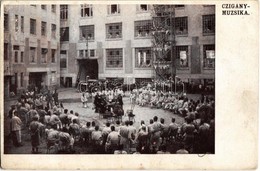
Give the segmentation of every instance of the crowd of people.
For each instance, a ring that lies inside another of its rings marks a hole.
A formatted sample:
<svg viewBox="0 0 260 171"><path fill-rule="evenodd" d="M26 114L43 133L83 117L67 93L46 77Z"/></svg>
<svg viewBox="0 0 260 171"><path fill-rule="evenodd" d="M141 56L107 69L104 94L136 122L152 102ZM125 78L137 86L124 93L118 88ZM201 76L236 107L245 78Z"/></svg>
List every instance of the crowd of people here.
<svg viewBox="0 0 260 171"><path fill-rule="evenodd" d="M147 107L167 110L171 111L175 114L179 114L184 117L189 113L194 113L204 104L205 104L214 111L215 103L214 98L202 94L200 99L196 101L192 99L188 99L188 98L185 93L181 94L176 94L170 91L169 92L157 91L154 89L148 89L145 87L139 89L135 89L131 92L130 99L132 106L133 109L135 105L143 106L142 107L146 106Z"/></svg>
<svg viewBox="0 0 260 171"><path fill-rule="evenodd" d="M9 112L11 136L14 146L19 147L23 145L21 135L23 133L29 134L32 148L31 153L39 153L39 146L46 142L46 152L50 153L53 148L53 153L57 153L63 151L67 153L74 153L76 148L85 149L90 150L86 153L101 154L160 154L175 153L179 154L198 153L214 153L214 147L215 127L214 122L215 118L214 111L214 99L207 96L202 95L200 100L196 101L189 99L183 94L178 96L170 92L155 91L146 87L138 90L134 89L131 93L130 97L131 109L133 110L135 105L145 106L155 108L160 108L173 111L173 113L178 114L184 118L184 123L176 123L174 114L170 124L166 124L165 119L155 116L147 123L141 121L140 126L136 126L133 120L128 120L126 115L123 110L123 98L125 95L121 89L114 89L100 91L89 93L82 93L81 100L84 107L88 107L87 103L92 103L93 109L98 113L104 113L108 112L116 114L121 110L120 114L126 116L124 120L117 119L111 122L106 119L104 123L96 120L86 122L82 122L80 115L72 109L64 109L63 104L59 102L57 90L51 91L47 89L43 91L38 91L32 90L24 92L18 100L16 104L11 106ZM174 151L169 148L174 145Z"/></svg>

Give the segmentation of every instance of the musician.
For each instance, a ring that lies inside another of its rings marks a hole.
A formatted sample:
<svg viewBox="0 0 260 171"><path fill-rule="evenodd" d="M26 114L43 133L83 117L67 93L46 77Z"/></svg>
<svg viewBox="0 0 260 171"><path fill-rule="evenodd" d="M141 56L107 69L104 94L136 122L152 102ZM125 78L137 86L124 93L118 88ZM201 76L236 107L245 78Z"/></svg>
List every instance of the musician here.
<svg viewBox="0 0 260 171"><path fill-rule="evenodd" d="M123 108L123 102L122 95L120 94L118 94L117 101L119 105Z"/></svg>

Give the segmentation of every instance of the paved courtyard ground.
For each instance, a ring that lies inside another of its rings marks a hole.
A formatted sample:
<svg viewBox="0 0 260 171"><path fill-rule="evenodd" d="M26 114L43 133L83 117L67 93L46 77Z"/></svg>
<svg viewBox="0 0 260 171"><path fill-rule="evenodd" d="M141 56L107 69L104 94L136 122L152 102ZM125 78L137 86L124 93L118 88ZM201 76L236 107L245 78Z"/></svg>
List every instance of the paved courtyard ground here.
<svg viewBox="0 0 260 171"><path fill-rule="evenodd" d="M79 117L81 121L81 125L85 125L87 121L96 121L97 124L103 127L107 120L99 116L99 114L94 112L92 103L89 103L89 108L83 108L80 100L81 94L74 89L71 88L67 89L59 89L59 98L63 103L65 109L72 110L79 113ZM31 153L30 137L28 133L28 128L24 128L22 131L23 134L22 139L24 146L20 147L13 147L11 140L7 137L10 132L9 127L9 121L7 117L7 114L10 106L16 102L15 100L5 100L5 113L4 126L5 144L4 153L15 154L27 154ZM147 125L151 119L155 116L158 116L158 118L164 118L167 125L171 122L171 118L176 118L176 122L180 124L184 122L183 118L168 111L161 109L152 109L149 107L141 107L136 105L134 109L135 119L134 127L139 128L141 120L144 120ZM125 111L130 108L130 101L128 96L123 98L124 105L123 107ZM46 143L42 142L40 147L40 151L45 154L46 151ZM189 95L187 96L195 100L199 98L199 95ZM123 121L129 119L126 115L122 117Z"/></svg>

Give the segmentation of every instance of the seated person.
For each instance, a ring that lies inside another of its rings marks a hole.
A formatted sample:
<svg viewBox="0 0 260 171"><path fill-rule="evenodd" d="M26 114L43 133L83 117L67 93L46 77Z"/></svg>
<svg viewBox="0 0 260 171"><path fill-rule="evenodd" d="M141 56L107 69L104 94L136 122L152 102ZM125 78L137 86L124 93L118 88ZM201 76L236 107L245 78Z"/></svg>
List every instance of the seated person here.
<svg viewBox="0 0 260 171"><path fill-rule="evenodd" d="M70 135L72 135L74 137L80 135L80 127L77 123L77 120L75 119L73 119L73 121L69 126L69 131Z"/></svg>
<svg viewBox="0 0 260 171"><path fill-rule="evenodd" d="M47 139L47 149L48 149L52 146L58 145L59 141L59 130L58 132L54 126L53 125L51 129L47 129L45 130Z"/></svg>
<svg viewBox="0 0 260 171"><path fill-rule="evenodd" d="M59 135L59 145L63 150L66 149L64 150L71 149L69 150L73 149L74 142L74 138L72 136L71 137L69 133L63 132L59 132L58 137Z"/></svg>
<svg viewBox="0 0 260 171"><path fill-rule="evenodd" d="M151 107L152 107L156 106L157 100L157 95L156 97L155 93L153 93L151 99L150 103Z"/></svg>

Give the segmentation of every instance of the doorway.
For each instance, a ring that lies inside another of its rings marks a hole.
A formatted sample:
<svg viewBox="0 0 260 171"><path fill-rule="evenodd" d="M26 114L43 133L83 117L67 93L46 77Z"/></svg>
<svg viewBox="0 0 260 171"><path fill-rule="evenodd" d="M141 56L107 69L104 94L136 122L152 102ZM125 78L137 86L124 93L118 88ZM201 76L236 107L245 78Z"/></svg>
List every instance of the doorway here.
<svg viewBox="0 0 260 171"><path fill-rule="evenodd" d="M38 89L39 90L41 89L44 82L45 82L45 78L47 74L46 72L30 72L29 75L29 85L33 87L36 86Z"/></svg>
<svg viewBox="0 0 260 171"><path fill-rule="evenodd" d="M82 81L86 81L86 78L88 75L89 79L98 79L98 63L97 59L83 59L85 60L80 60L78 61L79 67L79 80Z"/></svg>

